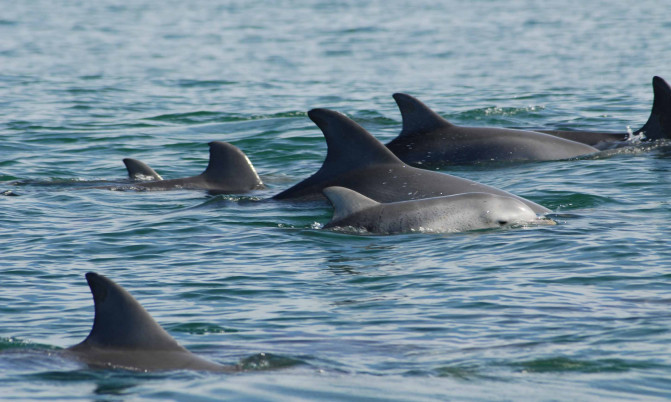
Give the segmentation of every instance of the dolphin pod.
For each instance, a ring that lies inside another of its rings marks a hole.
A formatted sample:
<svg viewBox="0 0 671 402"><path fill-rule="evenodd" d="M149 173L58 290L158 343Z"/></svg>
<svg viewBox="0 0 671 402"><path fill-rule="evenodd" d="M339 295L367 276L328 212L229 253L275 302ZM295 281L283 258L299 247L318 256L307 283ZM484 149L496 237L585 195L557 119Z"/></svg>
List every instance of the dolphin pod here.
<svg viewBox="0 0 671 402"><path fill-rule="evenodd" d="M67 353L90 366L100 368L111 368L141 371L174 370L193 370L231 372L237 370L232 366L224 366L209 361L195 355L177 343L126 290L111 280L101 275L90 272L85 275L93 297L95 308L95 315L92 330L84 341L67 349Z"/></svg>
<svg viewBox="0 0 671 402"><path fill-rule="evenodd" d="M528 206L515 198L487 193L466 193L448 196L387 203L379 203L352 190L341 187L328 187L322 191L334 207L333 219L325 225L324 229L339 228L361 230L374 234L392 234L418 231L423 232L456 232L523 224L548 223L553 221L538 218L535 212Z"/></svg>
<svg viewBox="0 0 671 402"><path fill-rule="evenodd" d="M156 190L182 189L205 190L218 194L243 193L264 188L263 184L251 162L241 150L233 145L222 141L214 141L209 143L210 155L209 163L205 171L199 175L185 178L165 180L149 166L140 161L128 158L124 160L130 178L136 180L154 179L151 181L140 181L133 184L133 188Z"/></svg>
<svg viewBox="0 0 671 402"><path fill-rule="evenodd" d="M443 173L425 170L408 166L363 128L343 114L326 109L313 109L308 112L308 116L323 131L327 144L327 155L321 168L313 175L290 188L274 196L274 200L313 200L323 198L322 190L327 187L336 186L345 187L356 191L378 202L393 202L476 192L488 193L516 198L526 204L536 213L548 213L548 209L535 203L502 190Z"/></svg>
<svg viewBox="0 0 671 402"><path fill-rule="evenodd" d="M449 164L458 164L497 161L538 161L568 159L590 154L603 149L626 145L627 133L615 133L584 131L541 130L535 131L485 127L466 127L454 125L443 118L417 99L407 94L397 93L393 95L402 116L402 130L398 137L388 143L387 147L404 162L414 166L441 166ZM632 134L644 134L648 140L671 138L671 88L661 77L653 77L654 100L650 116L645 125Z"/></svg>

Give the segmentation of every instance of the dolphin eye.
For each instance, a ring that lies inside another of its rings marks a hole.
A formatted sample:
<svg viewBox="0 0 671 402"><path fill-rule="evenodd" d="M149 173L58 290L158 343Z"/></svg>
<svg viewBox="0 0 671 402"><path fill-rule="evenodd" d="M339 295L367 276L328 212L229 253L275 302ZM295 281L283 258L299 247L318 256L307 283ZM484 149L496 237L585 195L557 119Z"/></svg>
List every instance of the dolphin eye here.
<svg viewBox="0 0 671 402"><path fill-rule="evenodd" d="M497 223L502 226L508 224L508 221L506 220L498 220Z"/></svg>

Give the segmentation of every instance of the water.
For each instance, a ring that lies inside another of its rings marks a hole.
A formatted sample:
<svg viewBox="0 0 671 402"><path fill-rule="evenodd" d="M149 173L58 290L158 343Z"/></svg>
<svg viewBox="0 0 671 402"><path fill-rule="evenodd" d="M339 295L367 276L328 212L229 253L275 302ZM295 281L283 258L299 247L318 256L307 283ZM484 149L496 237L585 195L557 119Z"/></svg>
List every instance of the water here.
<svg viewBox="0 0 671 402"><path fill-rule="evenodd" d="M671 168L669 147L638 147L606 157L544 163L453 167L447 172L508 190L546 206L557 213L558 226L484 231L446 235L357 236L318 230L332 214L327 205L259 202L317 171L326 152L322 135L305 114L311 107L329 107L346 113L385 142L400 131L400 116L390 94L399 91L411 93L457 124L634 131L646 121L652 101L651 76L671 78L668 9L656 1L538 3L530 1L422 2L208 2L33 1L3 3L0 23L0 190L19 196L0 196L0 384L3 398L315 400L552 399L647 399L671 397L670 230ZM144 373L90 370L53 352L81 341L91 328L94 307L83 275L90 270L104 274L128 289L180 343L203 357L224 364L241 364L246 371L231 375L184 372ZM207 163L207 141L228 140L246 152L269 189L245 196L211 196L201 192L121 192L85 188L124 179L123 157L142 159L167 179L201 173Z"/></svg>

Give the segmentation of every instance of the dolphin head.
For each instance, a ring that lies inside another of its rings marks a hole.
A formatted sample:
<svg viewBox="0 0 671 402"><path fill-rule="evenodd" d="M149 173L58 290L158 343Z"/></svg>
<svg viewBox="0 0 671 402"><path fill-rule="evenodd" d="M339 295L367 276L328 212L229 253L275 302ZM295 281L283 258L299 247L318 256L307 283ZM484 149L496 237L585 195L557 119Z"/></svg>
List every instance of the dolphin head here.
<svg viewBox="0 0 671 402"><path fill-rule="evenodd" d="M483 226L492 228L515 225L534 223L541 223L545 221L540 219L532 209L524 203L516 199L511 197L488 194L484 194L480 199L482 203L482 209L479 217Z"/></svg>

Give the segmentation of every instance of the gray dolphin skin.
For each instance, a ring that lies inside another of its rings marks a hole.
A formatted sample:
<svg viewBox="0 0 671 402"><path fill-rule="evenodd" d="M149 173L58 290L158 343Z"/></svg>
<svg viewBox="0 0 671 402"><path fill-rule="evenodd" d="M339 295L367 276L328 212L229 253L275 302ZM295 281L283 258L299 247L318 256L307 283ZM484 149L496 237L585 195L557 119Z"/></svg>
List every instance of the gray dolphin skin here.
<svg viewBox="0 0 671 402"><path fill-rule="evenodd" d="M275 200L309 201L323 198L322 191L325 187L339 186L351 189L379 202L392 202L435 197L465 193L480 192L494 194L516 198L526 204L536 213L542 214L549 212L547 208L502 190L439 172L425 170L408 166L363 128L343 114L327 109L314 109L308 112L308 116L323 131L327 144L327 154L323 165L315 174L290 188L274 196Z"/></svg>
<svg viewBox="0 0 671 402"><path fill-rule="evenodd" d="M129 178L133 180L143 181L154 180L163 180L163 178L153 169L143 162L136 159L126 158L122 160L127 169Z"/></svg>
<svg viewBox="0 0 671 402"><path fill-rule="evenodd" d="M328 187L322 191L334 207L333 219L323 227L326 229L335 228L362 230L372 234L391 234L413 232L417 231L438 233L443 232L457 232L490 228L496 228L518 224L553 222L546 220L540 220L531 208L515 198L485 193L467 193L448 196L389 203L379 203L352 190L341 187Z"/></svg>
<svg viewBox="0 0 671 402"><path fill-rule="evenodd" d="M209 163L205 171L198 176L184 178L133 183L133 188L156 190L186 189L199 190L207 190L213 193L222 194L243 193L264 188L263 183L246 155L238 148L226 142L216 141L209 143L210 155ZM133 179L134 173L124 159L130 175ZM144 163L140 163L156 174L153 170ZM135 163L132 168L139 167ZM143 174L149 170L143 169Z"/></svg>
<svg viewBox="0 0 671 402"><path fill-rule="evenodd" d="M93 367L131 370L139 371L178 370L220 371L228 372L235 371L234 367L215 364L193 354L176 342L125 289L104 276L89 272L86 277L93 296L95 307L95 316L92 330L84 341L67 349L67 353L71 354L77 359Z"/></svg>
<svg viewBox="0 0 671 402"><path fill-rule="evenodd" d="M401 112L403 128L399 136L385 145L400 159L412 166L437 167L449 164L457 164L508 161L539 161L569 159L598 152L599 150L592 146L539 132L502 128L457 126L447 121L414 97L406 94L398 93L393 95Z"/></svg>

